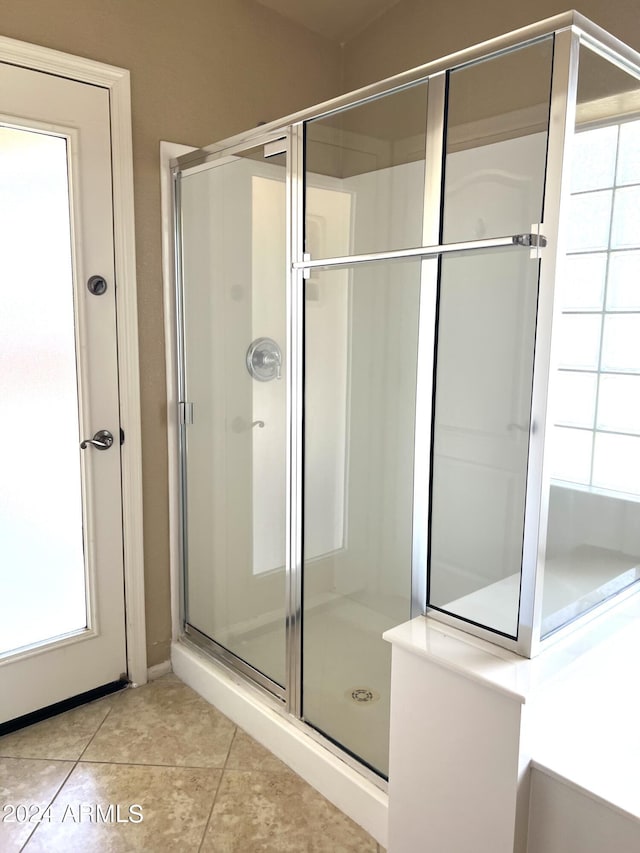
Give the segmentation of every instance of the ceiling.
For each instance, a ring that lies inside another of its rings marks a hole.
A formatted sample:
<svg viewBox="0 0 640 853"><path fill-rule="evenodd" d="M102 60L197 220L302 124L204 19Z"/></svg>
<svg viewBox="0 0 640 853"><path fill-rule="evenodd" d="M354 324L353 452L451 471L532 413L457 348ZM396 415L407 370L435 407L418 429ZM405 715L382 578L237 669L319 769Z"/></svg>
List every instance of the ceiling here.
<svg viewBox="0 0 640 853"><path fill-rule="evenodd" d="M332 40L342 43L354 36L376 18L400 0L257 0L260 4L305 27Z"/></svg>

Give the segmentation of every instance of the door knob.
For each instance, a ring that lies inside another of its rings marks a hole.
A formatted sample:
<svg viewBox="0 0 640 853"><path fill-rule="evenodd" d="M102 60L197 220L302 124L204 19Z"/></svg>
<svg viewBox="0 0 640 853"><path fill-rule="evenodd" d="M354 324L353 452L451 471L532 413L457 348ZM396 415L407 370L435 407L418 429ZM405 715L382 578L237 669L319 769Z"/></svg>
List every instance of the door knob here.
<svg viewBox="0 0 640 853"><path fill-rule="evenodd" d="M94 434L93 438L83 440L80 445L80 449L86 449L88 445L91 445L98 450L104 450L108 449L112 446L114 441L113 436L108 430L100 430Z"/></svg>

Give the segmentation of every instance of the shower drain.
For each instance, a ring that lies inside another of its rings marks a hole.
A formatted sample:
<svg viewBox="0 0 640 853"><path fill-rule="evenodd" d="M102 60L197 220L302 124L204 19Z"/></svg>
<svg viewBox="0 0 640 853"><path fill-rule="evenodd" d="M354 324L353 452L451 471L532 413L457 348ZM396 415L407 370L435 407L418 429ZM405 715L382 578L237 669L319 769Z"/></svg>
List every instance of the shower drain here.
<svg viewBox="0 0 640 853"><path fill-rule="evenodd" d="M380 694L376 691L366 687L359 687L348 690L345 695L352 701L357 704L366 704L375 702L380 699Z"/></svg>

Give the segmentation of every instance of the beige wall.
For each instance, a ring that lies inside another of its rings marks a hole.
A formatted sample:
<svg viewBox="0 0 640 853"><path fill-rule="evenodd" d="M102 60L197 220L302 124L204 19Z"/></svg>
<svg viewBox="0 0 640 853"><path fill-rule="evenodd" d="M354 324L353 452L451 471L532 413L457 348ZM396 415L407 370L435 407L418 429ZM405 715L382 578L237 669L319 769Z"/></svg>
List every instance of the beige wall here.
<svg viewBox="0 0 640 853"><path fill-rule="evenodd" d="M572 5L562 0L540 0L536 4L514 3L509 0L428 0L402 0L345 45L343 87L348 91L451 53L542 19L568 10ZM640 51L640 17L637 0L582 0L576 6L577 10L634 48Z"/></svg>
<svg viewBox="0 0 640 853"><path fill-rule="evenodd" d="M159 140L167 140L202 146L340 93L340 48L249 0L44 0L0 0L0 34L130 69L132 94L138 298L140 325L144 499L144 528L148 661L151 666L168 658L170 638L165 372L162 303L159 166Z"/></svg>

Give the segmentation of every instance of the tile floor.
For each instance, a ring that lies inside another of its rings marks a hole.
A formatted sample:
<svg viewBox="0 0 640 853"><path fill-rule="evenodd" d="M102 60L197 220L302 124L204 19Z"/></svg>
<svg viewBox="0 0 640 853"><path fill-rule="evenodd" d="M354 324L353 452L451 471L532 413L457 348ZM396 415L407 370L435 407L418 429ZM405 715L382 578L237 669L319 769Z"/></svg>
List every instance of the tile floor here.
<svg viewBox="0 0 640 853"><path fill-rule="evenodd" d="M382 848L365 832L248 735L171 674L140 688L126 690L0 738L0 853L133 853L138 850L158 853L222 853L262 851L277 853L347 853L351 851L378 853Z"/></svg>

